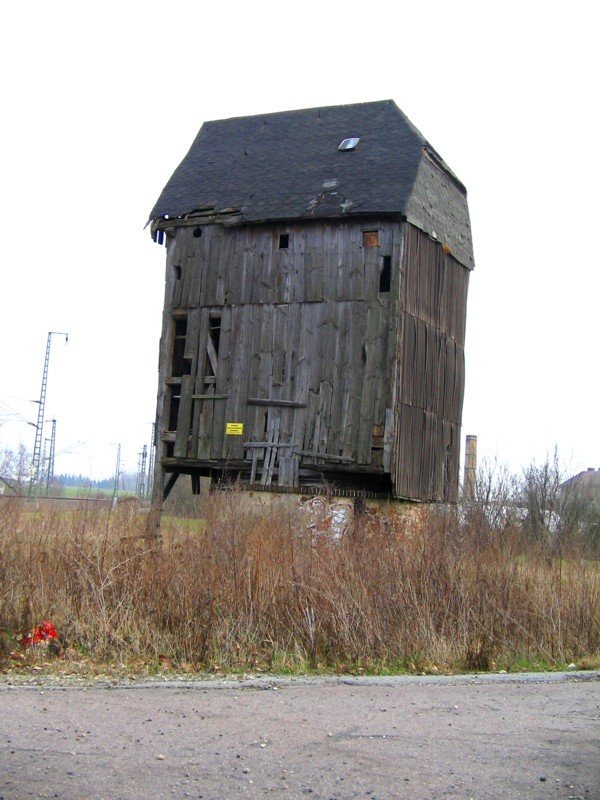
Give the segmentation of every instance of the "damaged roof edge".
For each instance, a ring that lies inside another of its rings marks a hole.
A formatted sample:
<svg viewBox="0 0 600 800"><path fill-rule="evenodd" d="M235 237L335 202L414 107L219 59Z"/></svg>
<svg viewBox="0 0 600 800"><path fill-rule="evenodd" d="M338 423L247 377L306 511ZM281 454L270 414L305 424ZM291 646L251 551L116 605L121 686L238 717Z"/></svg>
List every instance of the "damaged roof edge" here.
<svg viewBox="0 0 600 800"><path fill-rule="evenodd" d="M430 158L435 164L439 168L452 180L460 191L467 197L467 190L465 186L433 147L427 141L423 149L426 156Z"/></svg>

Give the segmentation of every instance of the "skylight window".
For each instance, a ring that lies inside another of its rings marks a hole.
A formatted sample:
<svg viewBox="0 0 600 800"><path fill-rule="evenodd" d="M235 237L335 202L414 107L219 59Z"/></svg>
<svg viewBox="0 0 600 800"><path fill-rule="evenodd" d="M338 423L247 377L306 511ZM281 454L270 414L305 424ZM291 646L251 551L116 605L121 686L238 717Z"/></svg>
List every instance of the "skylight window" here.
<svg viewBox="0 0 600 800"><path fill-rule="evenodd" d="M360 137L350 137L352 138L347 138L342 141L337 149L341 151L346 151L355 149L358 144L360 140Z"/></svg>

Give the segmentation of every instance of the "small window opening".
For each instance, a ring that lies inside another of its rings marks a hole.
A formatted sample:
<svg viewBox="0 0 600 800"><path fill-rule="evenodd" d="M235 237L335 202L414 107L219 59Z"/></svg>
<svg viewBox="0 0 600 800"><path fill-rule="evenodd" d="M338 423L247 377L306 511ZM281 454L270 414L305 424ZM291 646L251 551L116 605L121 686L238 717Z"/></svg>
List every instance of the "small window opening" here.
<svg viewBox="0 0 600 800"><path fill-rule="evenodd" d="M204 371L204 380L205 384L215 383L218 360L221 329L221 314L211 314L209 318L209 324L206 357Z"/></svg>
<svg viewBox="0 0 600 800"><path fill-rule="evenodd" d="M378 230L369 230L367 231L363 231L363 248L372 248L378 246Z"/></svg>
<svg viewBox="0 0 600 800"><path fill-rule="evenodd" d="M181 278L182 273L182 269L180 265L174 265L174 270L176 278L176 280L180 280Z"/></svg>
<svg viewBox="0 0 600 800"><path fill-rule="evenodd" d="M181 384L177 384L170 387L169 419L168 430L173 431L177 430L177 425L180 401L181 397Z"/></svg>
<svg viewBox="0 0 600 800"><path fill-rule="evenodd" d="M174 455L174 442L170 442L166 444L166 456L171 459Z"/></svg>
<svg viewBox="0 0 600 800"><path fill-rule="evenodd" d="M221 315L211 315L209 323L209 334L213 343L215 351L218 356L221 331Z"/></svg>
<svg viewBox="0 0 600 800"><path fill-rule="evenodd" d="M173 343L173 349L171 375L173 377L180 377L185 374L190 374L191 370L191 360L184 357L187 328L187 319L177 319L175 322L175 327Z"/></svg>
<svg viewBox="0 0 600 800"><path fill-rule="evenodd" d="M203 233L202 228L199 226L193 230L193 237L195 238L199 238L201 237Z"/></svg>
<svg viewBox="0 0 600 800"><path fill-rule="evenodd" d="M285 233L287 234L280 234L279 237L279 249L288 249L289 247L289 234Z"/></svg>
<svg viewBox="0 0 600 800"><path fill-rule="evenodd" d="M383 257L383 265L380 273L379 286L379 292L381 293L390 292L391 286L391 256L387 255Z"/></svg>

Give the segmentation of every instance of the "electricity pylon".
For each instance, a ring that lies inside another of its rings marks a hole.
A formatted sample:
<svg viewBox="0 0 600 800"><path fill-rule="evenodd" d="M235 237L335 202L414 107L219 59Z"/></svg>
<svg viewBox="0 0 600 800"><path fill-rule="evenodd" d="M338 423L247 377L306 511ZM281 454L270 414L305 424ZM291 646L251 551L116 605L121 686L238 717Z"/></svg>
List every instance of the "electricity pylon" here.
<svg viewBox="0 0 600 800"><path fill-rule="evenodd" d="M55 457L56 439L56 419L52 419L52 429L50 441L50 446L47 471L46 476L46 496L48 494L54 478Z"/></svg>
<svg viewBox="0 0 600 800"><path fill-rule="evenodd" d="M51 340L53 335L58 335L65 336L66 343L68 343L68 333L62 332L50 331L48 334L45 356L41 389L39 403L33 455L30 471L29 495L34 494L40 481L41 454L44 420L48 375Z"/></svg>
<svg viewBox="0 0 600 800"><path fill-rule="evenodd" d="M137 483L136 488L136 494L139 498L143 498L145 494L146 463L147 457L147 446L144 444L143 449L139 455Z"/></svg>

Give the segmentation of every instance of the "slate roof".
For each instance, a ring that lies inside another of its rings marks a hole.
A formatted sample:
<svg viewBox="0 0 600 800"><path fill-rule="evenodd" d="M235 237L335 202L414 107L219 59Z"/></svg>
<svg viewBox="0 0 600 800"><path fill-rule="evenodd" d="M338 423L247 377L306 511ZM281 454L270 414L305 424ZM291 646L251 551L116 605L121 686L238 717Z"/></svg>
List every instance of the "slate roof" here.
<svg viewBox="0 0 600 800"><path fill-rule="evenodd" d="M560 484L559 489L563 491L572 490L600 493L600 469L589 468L566 480Z"/></svg>
<svg viewBox="0 0 600 800"><path fill-rule="evenodd" d="M465 188L419 132L392 100L292 111L205 122L187 154L168 182L151 212L150 218L180 217L202 209L240 208L242 222L394 213L401 215L448 245L457 259L470 268L474 265ZM358 146L352 151L338 151L338 145L346 137L361 137Z"/></svg>

